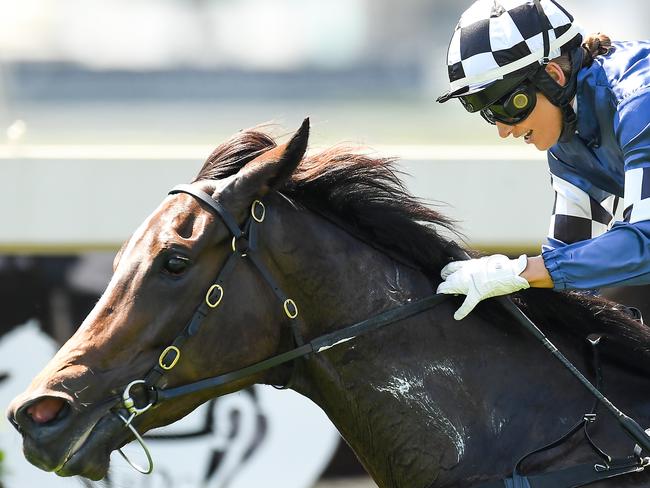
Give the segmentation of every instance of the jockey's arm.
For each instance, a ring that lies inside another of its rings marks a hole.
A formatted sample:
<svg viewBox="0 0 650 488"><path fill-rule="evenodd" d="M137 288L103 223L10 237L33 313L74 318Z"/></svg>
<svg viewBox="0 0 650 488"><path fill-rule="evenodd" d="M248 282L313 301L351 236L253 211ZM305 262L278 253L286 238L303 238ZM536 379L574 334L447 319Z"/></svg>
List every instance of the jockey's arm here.
<svg viewBox="0 0 650 488"><path fill-rule="evenodd" d="M542 288L553 288L554 284L552 279L544 263L543 256L539 255L534 257L528 257L526 267L520 276L527 280L531 287Z"/></svg>

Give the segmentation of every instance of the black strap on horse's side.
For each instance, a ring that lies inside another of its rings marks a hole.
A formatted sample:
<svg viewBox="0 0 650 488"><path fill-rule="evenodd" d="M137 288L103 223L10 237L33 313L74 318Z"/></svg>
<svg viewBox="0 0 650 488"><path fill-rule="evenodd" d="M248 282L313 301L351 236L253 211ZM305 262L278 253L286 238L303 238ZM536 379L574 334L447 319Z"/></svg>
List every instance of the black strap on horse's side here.
<svg viewBox="0 0 650 488"><path fill-rule="evenodd" d="M548 444L534 450L521 457L515 465L513 472L513 476L521 476L521 468L525 461L535 455L552 449L561 445L572 437L578 432L582 430L586 440L591 448L601 459L606 464L612 462L612 458L595 444L589 433L589 426L596 422L599 403L596 399L589 413L584 414L581 420L576 423L569 431L554 441ZM598 346L602 337L594 334L588 337L587 340L591 347L593 365L596 378L596 386L598 390L603 391L603 382L602 371Z"/></svg>
<svg viewBox="0 0 650 488"><path fill-rule="evenodd" d="M576 488L588 485L596 482L643 471L646 466L635 457L636 456L614 460L606 466L600 464L586 463L550 472L523 477L515 476L500 480L477 485L476 488Z"/></svg>
<svg viewBox="0 0 650 488"><path fill-rule="evenodd" d="M405 304L396 308L388 310L370 318L330 333L320 336L305 344L267 359L235 371L176 387L155 390L155 402L164 401L207 389L215 388L250 376L313 353L319 353L337 345L346 342L366 333L376 330L382 327L414 316L434 307L446 299L447 295L433 295L423 299Z"/></svg>
<svg viewBox="0 0 650 488"><path fill-rule="evenodd" d="M589 426L595 423L600 402L596 399L591 410L566 433L556 440L542 447L536 449L521 457L514 467L512 476L505 479L480 484L474 488L571 488L585 486L595 482L642 471L647 467L649 460L641 458L637 451L631 456L615 460L595 444L589 433ZM522 475L521 470L522 464L531 457L559 446L570 439L582 429L585 438L592 449L601 460L537 474L529 475ZM594 372L596 377L596 386L601 392L604 385L598 346L602 337L594 333L586 338L591 347Z"/></svg>
<svg viewBox="0 0 650 488"><path fill-rule="evenodd" d="M598 402L606 408L615 418L624 431L639 445L648 453L650 453L650 438L641 426L634 420L625 414L619 409L596 388L558 349L546 336L525 314L520 308L515 305L509 297L498 297L497 299L501 304L517 322L534 335L551 353L558 360L571 372Z"/></svg>

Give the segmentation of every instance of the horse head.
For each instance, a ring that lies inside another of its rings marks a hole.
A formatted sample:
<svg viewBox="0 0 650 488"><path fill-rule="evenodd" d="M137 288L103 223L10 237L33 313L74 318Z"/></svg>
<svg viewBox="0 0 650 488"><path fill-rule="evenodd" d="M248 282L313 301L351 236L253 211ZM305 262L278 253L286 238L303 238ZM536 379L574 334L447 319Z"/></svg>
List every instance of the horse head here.
<svg viewBox="0 0 650 488"><path fill-rule="evenodd" d="M101 298L77 331L33 381L27 390L13 401L8 411L9 419L23 435L25 456L36 466L63 476L80 475L93 479L104 478L108 468L110 453L132 439L132 432L124 427L124 420L129 414L121 401L126 385L136 382L128 392L138 409L147 405L149 392L137 382L152 373L158 386L178 385L232 370L272 355L289 338L277 324L284 313L273 292L254 270L239 264L248 244L246 234L233 236L231 227L241 227L251 214L251 203L258 202L252 209L254 218L260 221L265 210L259 199L280 185L301 162L307 146L310 125L307 119L288 143L248 155L248 161L239 171L223 179L196 181L190 186L225 210L227 223L203 201L186 193L169 195L122 247L114 262L114 274ZM141 431L168 424L182 417L210 398L260 382L286 382L276 370L273 374L251 374L223 388L156 404L147 415L129 419ZM173 342L201 303L207 312L219 307L218 313L209 313L198 332L182 336L183 346ZM212 285L215 274L228 261L234 269L218 287Z"/></svg>

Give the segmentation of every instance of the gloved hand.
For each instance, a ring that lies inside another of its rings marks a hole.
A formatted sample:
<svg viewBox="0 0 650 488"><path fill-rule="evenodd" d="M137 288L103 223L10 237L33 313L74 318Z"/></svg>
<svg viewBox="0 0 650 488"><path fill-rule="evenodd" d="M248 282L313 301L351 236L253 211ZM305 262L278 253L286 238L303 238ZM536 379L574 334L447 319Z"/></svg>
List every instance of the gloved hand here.
<svg viewBox="0 0 650 488"><path fill-rule="evenodd" d="M480 301L486 298L508 294L530 287L528 281L519 275L527 267L527 256L523 255L516 259L510 259L506 256L498 254L464 261L454 261L445 266L441 271L441 276L444 280L437 289L437 293L452 294L463 294L467 295L462 305L454 314L455 320L460 320L469 314Z"/></svg>

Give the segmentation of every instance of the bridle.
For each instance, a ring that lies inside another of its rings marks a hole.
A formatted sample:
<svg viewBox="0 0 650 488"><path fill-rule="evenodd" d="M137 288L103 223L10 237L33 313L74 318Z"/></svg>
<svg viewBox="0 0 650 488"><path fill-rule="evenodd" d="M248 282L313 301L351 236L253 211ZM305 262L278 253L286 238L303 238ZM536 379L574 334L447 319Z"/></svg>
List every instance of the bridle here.
<svg viewBox="0 0 650 488"><path fill-rule="evenodd" d="M316 354L353 339L358 336L410 317L432 308L446 299L448 295L434 294L380 313L370 318L330 333L325 334L305 343L300 333L298 305L284 293L257 253L257 225L263 223L266 215L266 207L262 201L254 200L250 208L250 213L241 229L231 213L208 194L190 185L175 186L168 194L186 193L204 203L220 217L232 235L231 248L233 252L227 259L184 329L160 355L157 363L143 379L133 381L127 385L117 405L116 415L132 433L145 452L149 467L143 468L134 463L118 448L119 453L137 471L147 475L153 471L153 460L144 440L132 424L133 420L160 402L234 383L242 379L311 354ZM164 389L158 387L165 374L176 366L181 356L181 348L187 339L198 333L204 320L212 310L218 308L225 295L225 280L240 257L254 265L280 301L291 328L294 348L237 370L184 385ZM596 481L642 471L650 464L650 458L641 458L641 448L637 446L634 455L621 459L608 458L604 464L587 463L563 470L548 472L538 476L524 476L519 473L520 464L529 456L561 444L583 427L590 443L599 455L604 454L593 443L587 434L586 426L596 418L595 408L559 440L526 455L516 464L511 478L482 484L478 488L546 488L550 486L582 486ZM606 407L626 433L638 443L646 452L650 452L650 439L639 425L610 402L557 348L529 318L508 297L498 297L498 301L520 324L531 332L582 384L596 399L596 403ZM143 385L148 397L148 404L138 408L130 390L137 385ZM460 255L461 259L469 257Z"/></svg>
<svg viewBox="0 0 650 488"><path fill-rule="evenodd" d="M133 381L126 386L117 405L116 415L132 433L145 452L149 467L144 468L134 463L118 448L119 453L134 469L146 475L153 471L153 459L142 437L132 424L133 420L160 402L234 383L242 379L314 353L319 353L339 344L346 342L362 334L420 313L433 307L445 299L447 295L435 295L397 307L331 333L325 334L305 343L300 331L302 322L297 304L284 293L262 260L258 256L257 241L259 224L264 222L266 215L266 205L260 200L254 200L244 224L240 227L233 215L219 202L203 191L191 185L183 184L175 187L170 191L170 195L182 193L188 194L205 204L221 219L232 235L231 246L232 251L185 327L173 341L160 355L158 361L143 379ZM186 340L198 333L206 317L220 306L225 295L225 282L235 265L242 258L253 264L278 298L290 327L293 344L292 349L240 369L173 388L158 388L165 374L173 369L181 358L181 349ZM131 393L132 388L139 385L143 387L148 398L146 406L138 406Z"/></svg>

